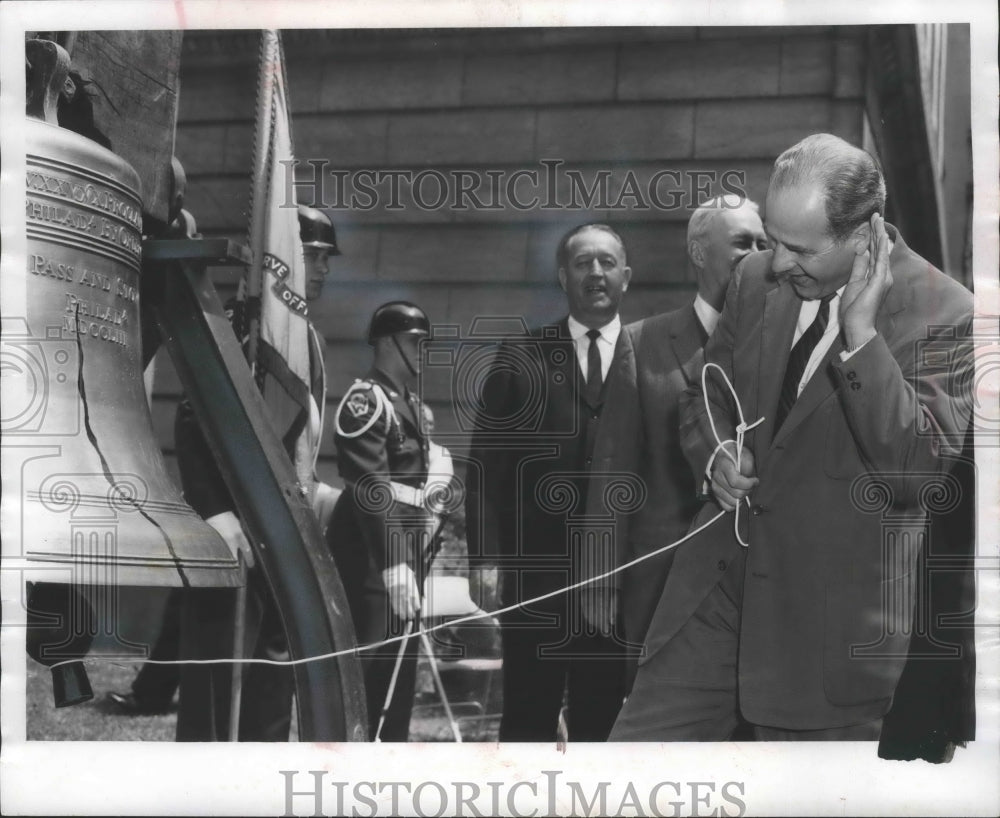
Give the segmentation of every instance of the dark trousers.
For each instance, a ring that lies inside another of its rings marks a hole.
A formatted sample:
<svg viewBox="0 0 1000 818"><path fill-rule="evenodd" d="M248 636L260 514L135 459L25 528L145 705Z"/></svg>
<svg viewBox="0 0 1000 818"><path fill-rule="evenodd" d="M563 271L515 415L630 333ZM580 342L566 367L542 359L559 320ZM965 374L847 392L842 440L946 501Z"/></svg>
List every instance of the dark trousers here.
<svg viewBox="0 0 1000 818"><path fill-rule="evenodd" d="M228 741L233 664L223 663L215 665L181 665L177 741ZM247 663L243 668L238 741L289 741L294 689L294 675L291 667ZM181 618L181 654L185 659L233 657L235 628L234 613L235 592L212 589L187 590ZM253 568L248 577L244 655L258 659L287 660L289 656L280 618L261 571Z"/></svg>
<svg viewBox="0 0 1000 818"><path fill-rule="evenodd" d="M177 665L147 664L142 665L131 685L132 692L136 699L144 705L154 709L166 709L171 703L178 688L181 668ZM161 628L157 638L150 651L149 659L161 661L178 659L180 649L181 623L181 611L184 595L180 588L170 589L163 613Z"/></svg>
<svg viewBox="0 0 1000 818"><path fill-rule="evenodd" d="M722 578L673 638L640 667L631 692L611 732L611 741L730 741L740 723L738 683L738 657L741 593L745 560L742 556L732 561ZM816 730L792 730L752 724L753 736L760 741L796 740L878 740L882 719L863 724Z"/></svg>
<svg viewBox="0 0 1000 818"><path fill-rule="evenodd" d="M371 651L365 651L360 654L365 681L369 728L369 738L385 742L406 742L408 738L415 687L419 638L413 637L405 640L401 662L399 656L403 641L390 644ZM404 635L405 623L390 615L388 636ZM399 661L399 668L391 700L386 701L397 661ZM377 732L380 720L383 721L381 732ZM389 602L383 593L384 604ZM385 708L384 721L381 717ZM413 631L420 625L418 621Z"/></svg>
<svg viewBox="0 0 1000 818"><path fill-rule="evenodd" d="M606 741L625 694L625 662L622 643L614 638L575 632L576 628L568 628L564 608L552 611L558 617L554 623L544 623L526 613L513 612L502 619L503 673L503 710L499 737L501 741L556 741L559 713L566 693L568 738L574 741Z"/></svg>
<svg viewBox="0 0 1000 818"><path fill-rule="evenodd" d="M393 614L380 572L366 545L355 515L352 494L346 491L336 505L326 537L347 597L358 646L369 645L405 633L406 624ZM378 740L385 742L407 742L416 680L418 638L411 638L406 641L404 654ZM397 642L372 650L363 650L358 654L364 676L370 740L374 740L390 686L401 643Z"/></svg>
<svg viewBox="0 0 1000 818"><path fill-rule="evenodd" d="M285 742L289 740L295 684L293 669L287 665L249 664L244 667L241 695L239 741ZM254 658L287 661L290 657L285 634L276 603L268 589L259 587L251 603L260 606L259 623L256 640L252 641ZM257 617L247 616L251 620Z"/></svg>
<svg viewBox="0 0 1000 818"><path fill-rule="evenodd" d="M228 739L229 708L233 668L231 664L182 664L180 674L180 688L176 734L176 741L224 741ZM235 591L224 591L213 589L186 590L181 616L180 658L189 660L227 658L233 656Z"/></svg>

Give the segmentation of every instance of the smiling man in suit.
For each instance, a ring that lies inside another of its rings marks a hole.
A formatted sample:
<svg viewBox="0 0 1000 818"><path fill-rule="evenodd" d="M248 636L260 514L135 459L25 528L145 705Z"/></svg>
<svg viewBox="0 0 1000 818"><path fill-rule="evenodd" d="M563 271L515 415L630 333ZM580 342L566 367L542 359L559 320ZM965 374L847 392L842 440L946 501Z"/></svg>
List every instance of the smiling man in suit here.
<svg viewBox="0 0 1000 818"><path fill-rule="evenodd" d="M756 203L732 194L711 198L696 209L689 220L687 232L687 264L699 287L694 301L677 310L644 319L624 327L634 349L634 368L629 377L611 384L611 397L604 411L596 442L589 508L598 513L610 483L624 470L634 472L645 487L646 499L634 513L617 517L614 564L625 564L683 536L699 508L698 482L683 455L679 437L679 398L700 376L703 346L717 324L734 270L749 253L765 249L766 239ZM599 632L614 632L632 646L632 659L637 657L651 617L660 598L673 555L669 550L599 583L584 598L584 616ZM635 671L635 661L628 662L629 682ZM614 628L619 614L621 626Z"/></svg>
<svg viewBox="0 0 1000 818"><path fill-rule="evenodd" d="M703 397L699 383L687 392L681 409L683 446L693 470L708 475L713 499L699 513L695 526L739 505L743 548L727 515L678 548L664 591L650 625L635 684L612 732L616 740L725 740L731 736L741 713L762 740L876 740L905 659L916 592L911 581L921 539L898 529L923 530L925 492L960 448L970 412L967 373L972 347L965 340L972 309L972 294L907 248L897 230L884 223L885 188L879 165L869 154L829 134L805 138L776 159L765 204L766 228L775 249L746 258L728 295L720 323L706 346L705 359L721 366L733 384L747 421L765 420L748 433L738 459L733 443L718 451L705 406L706 397L722 441L735 438L738 417L726 387L714 374Z"/></svg>
<svg viewBox="0 0 1000 818"><path fill-rule="evenodd" d="M496 562L501 572L501 600L505 606L563 588L591 570L579 563L584 556L573 534L583 522L595 433L617 372L631 367L631 346L621 327L618 308L631 279L624 243L614 230L603 224L585 224L566 233L557 249L558 280L567 297L569 315L557 324L502 341L479 396L479 417L470 455L470 472L482 476L468 481L466 508L470 558ZM605 741L625 695L622 648L609 637L583 627L578 594L561 594L502 617L504 709L500 729L500 741L555 741L565 691L568 703L568 735L571 740Z"/></svg>

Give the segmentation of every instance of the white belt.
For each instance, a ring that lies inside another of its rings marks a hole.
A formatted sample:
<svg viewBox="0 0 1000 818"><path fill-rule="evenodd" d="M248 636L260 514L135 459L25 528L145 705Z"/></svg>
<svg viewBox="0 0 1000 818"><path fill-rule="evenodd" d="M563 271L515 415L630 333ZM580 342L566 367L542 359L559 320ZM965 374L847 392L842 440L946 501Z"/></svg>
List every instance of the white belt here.
<svg viewBox="0 0 1000 818"><path fill-rule="evenodd" d="M423 488L417 488L393 481L389 482L395 500L402 503L415 507L424 509L424 492Z"/></svg>

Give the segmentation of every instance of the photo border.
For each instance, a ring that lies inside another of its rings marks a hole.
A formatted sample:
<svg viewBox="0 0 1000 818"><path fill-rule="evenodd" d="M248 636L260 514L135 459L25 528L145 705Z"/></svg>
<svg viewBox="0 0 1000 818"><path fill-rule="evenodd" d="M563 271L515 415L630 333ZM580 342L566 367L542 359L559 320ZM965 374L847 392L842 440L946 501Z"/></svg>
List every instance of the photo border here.
<svg viewBox="0 0 1000 818"><path fill-rule="evenodd" d="M599 781L613 782L609 791L624 793L627 782L643 797L661 781L679 782L690 811L700 810L691 782L743 782L746 814L930 815L935 814L996 815L1000 810L1000 786L996 774L1000 733L998 624L998 571L979 571L977 622L977 738L945 765L877 759L874 744L682 744L454 745L184 744L144 742L26 742L25 738L23 617L20 574L0 571L4 621L0 639L3 660L0 769L0 802L6 814L287 814L286 771L296 771L295 790L308 789L311 771L325 771L324 783L377 781L386 771L415 785L426 782L502 782L501 808L514 785L524 781L513 803L523 813L569 812L572 806L565 785L550 796L548 771L559 771L559 782L579 782L589 793ZM24 111L22 32L29 30L358 27L628 25L825 25L939 22L970 22L974 191L973 258L977 328L995 336L1000 304L998 269L997 9L995 3L970 1L869 3L846 0L831 5L716 1L704 9L656 8L640 3L429 2L246 3L187 0L159 2L57 1L44 3L6 2L0 5L2 164L0 295L6 315L25 303L21 260L26 252L21 202L25 144L15 123ZM979 558L996 561L1000 542L999 451L994 445L976 448L980 475L977 523ZM981 372L979 399L997 401L999 371ZM293 814L314 814L308 797L294 796ZM334 814L336 786L324 790L323 814ZM389 792L376 798L381 814L389 814ZM9 523L13 503L5 495L2 510ZM700 804L706 815L719 801ZM369 814L360 800L357 814Z"/></svg>

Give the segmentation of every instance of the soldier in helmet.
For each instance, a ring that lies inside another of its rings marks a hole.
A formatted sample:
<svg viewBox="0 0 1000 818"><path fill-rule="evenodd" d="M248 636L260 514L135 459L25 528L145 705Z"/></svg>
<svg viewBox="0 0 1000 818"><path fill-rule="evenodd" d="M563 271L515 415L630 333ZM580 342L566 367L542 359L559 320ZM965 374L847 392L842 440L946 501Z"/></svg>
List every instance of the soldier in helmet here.
<svg viewBox="0 0 1000 818"><path fill-rule="evenodd" d="M372 367L363 379L356 380L343 397L336 413L334 427L340 473L346 484L326 534L347 594L359 646L402 634L418 615L424 559L429 545L428 526L430 515L423 494L428 475L429 444L421 401L414 391L420 360L420 341L430 333L429 319L420 308L403 300L380 305L371 320L367 342L375 349ZM416 672L416 645L405 644L400 662L400 643L360 654L364 665L371 738L386 741L407 741ZM386 701L392 684L392 699Z"/></svg>
<svg viewBox="0 0 1000 818"><path fill-rule="evenodd" d="M315 208L299 205L298 212L300 234L306 265L305 299L311 303L320 297L329 269L329 257L340 255L333 225L325 213ZM308 447L315 465L321 443L326 391L326 378L323 354L323 339L310 321L309 325L310 345L310 369L312 401L309 422L306 432ZM328 525L338 493L329 486L313 478L310 488L311 503L320 523L321 532Z"/></svg>
<svg viewBox="0 0 1000 818"><path fill-rule="evenodd" d="M311 302L320 296L328 270L328 258L332 255L339 255L334 228L329 218L321 210L303 205L297 205L301 240L307 265L306 298Z"/></svg>

